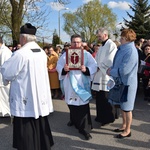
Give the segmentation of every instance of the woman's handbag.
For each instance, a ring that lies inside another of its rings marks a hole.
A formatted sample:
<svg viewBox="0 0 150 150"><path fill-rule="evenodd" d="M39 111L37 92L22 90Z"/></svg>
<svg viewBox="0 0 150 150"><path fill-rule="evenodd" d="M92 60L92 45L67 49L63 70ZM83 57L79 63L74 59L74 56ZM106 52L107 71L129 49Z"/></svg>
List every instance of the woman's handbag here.
<svg viewBox="0 0 150 150"><path fill-rule="evenodd" d="M120 102L126 102L127 100L128 86L129 85L124 85L121 78L122 77L119 77L115 79L115 86L111 89L109 90L108 99L117 104L120 104ZM118 72L119 76L120 76L119 69Z"/></svg>
<svg viewBox="0 0 150 150"><path fill-rule="evenodd" d="M117 84L111 89L110 90L108 95L108 99L114 102L119 104L121 102L126 102L127 100L128 86L128 85L121 84Z"/></svg>

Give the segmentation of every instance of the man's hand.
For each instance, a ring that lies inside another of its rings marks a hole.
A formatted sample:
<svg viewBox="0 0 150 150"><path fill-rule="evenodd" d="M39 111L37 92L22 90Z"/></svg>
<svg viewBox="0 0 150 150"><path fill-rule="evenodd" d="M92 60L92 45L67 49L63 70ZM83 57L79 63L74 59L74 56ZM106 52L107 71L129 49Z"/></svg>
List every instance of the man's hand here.
<svg viewBox="0 0 150 150"><path fill-rule="evenodd" d="M86 68L83 64L80 68L82 72L86 72Z"/></svg>
<svg viewBox="0 0 150 150"><path fill-rule="evenodd" d="M69 66L66 64L65 63L64 69L67 73L69 70Z"/></svg>
<svg viewBox="0 0 150 150"><path fill-rule="evenodd" d="M110 76L110 74L111 68L108 68L106 72L106 74Z"/></svg>

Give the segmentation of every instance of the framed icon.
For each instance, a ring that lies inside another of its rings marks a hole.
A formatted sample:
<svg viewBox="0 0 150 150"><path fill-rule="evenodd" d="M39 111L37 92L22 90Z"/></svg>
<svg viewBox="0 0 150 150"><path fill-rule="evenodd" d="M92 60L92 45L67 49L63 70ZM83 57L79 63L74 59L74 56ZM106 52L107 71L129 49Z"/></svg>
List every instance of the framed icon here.
<svg viewBox="0 0 150 150"><path fill-rule="evenodd" d="M83 55L84 57L83 52L83 51L84 50L75 48L71 48L67 50L66 53L66 64L68 64L70 70L81 70L78 68L80 68L82 64L83 66L83 59L84 61Z"/></svg>

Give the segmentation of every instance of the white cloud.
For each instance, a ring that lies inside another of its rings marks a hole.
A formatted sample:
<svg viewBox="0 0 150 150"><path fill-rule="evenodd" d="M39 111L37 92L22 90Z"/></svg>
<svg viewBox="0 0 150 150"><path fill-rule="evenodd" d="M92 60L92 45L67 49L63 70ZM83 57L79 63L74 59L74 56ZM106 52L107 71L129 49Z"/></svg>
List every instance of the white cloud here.
<svg viewBox="0 0 150 150"><path fill-rule="evenodd" d="M58 11L65 8L65 6L64 5L59 3L60 2L51 2L50 5L53 10L57 10Z"/></svg>
<svg viewBox="0 0 150 150"><path fill-rule="evenodd" d="M94 0L82 0L84 2L82 3L87 3ZM102 0L98 0L100 1Z"/></svg>
<svg viewBox="0 0 150 150"><path fill-rule="evenodd" d="M121 1L117 2L113 1L110 1L108 4L109 7L112 8L117 8L123 10L129 10L130 9L129 5L131 5L131 4L125 1Z"/></svg>
<svg viewBox="0 0 150 150"><path fill-rule="evenodd" d="M92 0L83 0L83 3L87 3L91 1L94 1Z"/></svg>

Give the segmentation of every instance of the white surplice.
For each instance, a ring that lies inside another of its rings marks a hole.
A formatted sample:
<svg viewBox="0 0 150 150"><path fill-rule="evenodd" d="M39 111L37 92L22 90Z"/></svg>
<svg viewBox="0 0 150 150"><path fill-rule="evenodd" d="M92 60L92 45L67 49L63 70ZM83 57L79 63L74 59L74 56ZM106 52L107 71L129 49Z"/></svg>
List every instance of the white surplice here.
<svg viewBox="0 0 150 150"><path fill-rule="evenodd" d="M8 115L10 116L10 112L9 99L9 91L10 87L9 83L7 86L4 86L1 73L0 74L0 116L5 116L5 115L9 116ZM6 48L5 44L1 44L3 45L0 47L0 67L2 66L4 62L10 58L12 54L11 50L7 47Z"/></svg>
<svg viewBox="0 0 150 150"><path fill-rule="evenodd" d="M77 106L84 105L90 102L88 101L90 100L85 101L81 100L81 99L74 91L71 85L70 81L69 77L70 78L69 74L71 71L80 86L84 88L84 83L82 79L83 79L82 77L83 73L79 70L71 70L65 75L60 74L62 73L62 69L63 69L66 63L66 53L64 53L59 59L57 63L57 67L56 68L59 74L59 80L62 80L59 82L62 82L63 86L64 93L65 97L65 100L68 105L73 105ZM85 60L86 58L87 64L83 64L87 67L88 67L90 74L91 75L87 76L87 79L89 83L90 84L96 71L97 71L97 64L95 60L90 53L85 51L84 53L86 53L86 57L84 56Z"/></svg>
<svg viewBox="0 0 150 150"><path fill-rule="evenodd" d="M100 91L100 90L104 91L108 91L107 86L107 84L110 78L106 73L108 68L110 68L112 66L114 57L117 51L117 48L115 43L110 39L108 39L105 44L106 45L101 45L98 52L97 53L97 54L95 58L99 69L95 75L94 80L93 78L92 89L95 91Z"/></svg>
<svg viewBox="0 0 150 150"><path fill-rule="evenodd" d="M11 84L10 89L10 103L11 113L13 116L22 117L33 117L36 119L40 117L38 116L46 116L51 112L53 112L53 106L51 97L49 81L47 69L47 57L44 51L34 42L29 42L26 44L21 48L15 52L14 52L12 56L9 60L5 62L1 68L1 72L5 83L6 85L9 80Z"/></svg>

